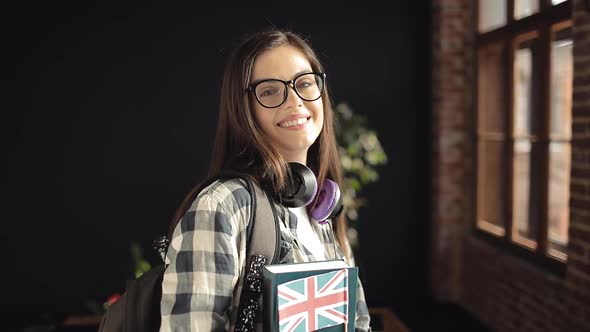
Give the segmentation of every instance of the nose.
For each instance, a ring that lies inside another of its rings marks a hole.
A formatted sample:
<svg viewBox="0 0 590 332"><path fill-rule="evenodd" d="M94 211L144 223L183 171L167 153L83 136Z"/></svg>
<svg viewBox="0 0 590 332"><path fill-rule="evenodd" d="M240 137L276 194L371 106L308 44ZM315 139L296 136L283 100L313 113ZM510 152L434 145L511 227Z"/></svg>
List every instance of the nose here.
<svg viewBox="0 0 590 332"><path fill-rule="evenodd" d="M301 106L302 102L302 100L298 95L295 90L294 82L290 82L287 86L287 92L286 90L287 96L284 104L286 108L291 107L296 107Z"/></svg>

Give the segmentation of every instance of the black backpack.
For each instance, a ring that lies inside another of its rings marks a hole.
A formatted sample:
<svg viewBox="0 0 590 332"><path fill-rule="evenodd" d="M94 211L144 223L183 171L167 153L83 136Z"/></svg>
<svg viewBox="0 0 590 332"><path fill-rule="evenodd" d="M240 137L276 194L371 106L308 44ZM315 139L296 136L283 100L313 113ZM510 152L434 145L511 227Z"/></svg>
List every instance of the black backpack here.
<svg viewBox="0 0 590 332"><path fill-rule="evenodd" d="M253 317L256 313L262 290L258 286L261 280L261 267L269 263L276 263L280 246L280 236L274 207L269 196L248 176L240 173L230 172L225 172L220 175L206 179L193 193L197 194L203 189L217 179L228 178L240 178L246 181L248 190L251 194L253 207L250 221L247 228L249 265L241 297L236 331L254 331L256 326ZM160 303L162 292L162 280L167 265L161 264L154 267L134 280L128 281L126 289L121 298L109 306L103 317L97 332L118 332L159 331L161 322Z"/></svg>

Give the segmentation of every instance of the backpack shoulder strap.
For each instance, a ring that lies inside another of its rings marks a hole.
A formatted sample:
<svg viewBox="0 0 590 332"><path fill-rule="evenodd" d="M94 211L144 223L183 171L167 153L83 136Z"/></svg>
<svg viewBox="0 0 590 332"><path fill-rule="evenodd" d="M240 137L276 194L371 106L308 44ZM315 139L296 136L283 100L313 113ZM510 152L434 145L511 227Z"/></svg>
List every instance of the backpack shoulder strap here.
<svg viewBox="0 0 590 332"><path fill-rule="evenodd" d="M248 190L251 194L252 204L252 209L251 218L248 225L247 238L246 269L238 308L236 325L234 330L237 332L252 332L256 331L256 317L260 310L263 288L263 279L262 270L263 266L275 263L279 260L280 240L280 233L277 215L273 204L269 195L249 176L241 174L232 173L234 177L236 176L246 181Z"/></svg>
<svg viewBox="0 0 590 332"><path fill-rule="evenodd" d="M253 217L250 223L252 230L249 236L247 257L254 255L262 255L266 257L268 264L275 263L278 259L280 247L280 234L276 212L270 198L267 193L262 190L259 186L248 178L249 186L251 186L253 205Z"/></svg>

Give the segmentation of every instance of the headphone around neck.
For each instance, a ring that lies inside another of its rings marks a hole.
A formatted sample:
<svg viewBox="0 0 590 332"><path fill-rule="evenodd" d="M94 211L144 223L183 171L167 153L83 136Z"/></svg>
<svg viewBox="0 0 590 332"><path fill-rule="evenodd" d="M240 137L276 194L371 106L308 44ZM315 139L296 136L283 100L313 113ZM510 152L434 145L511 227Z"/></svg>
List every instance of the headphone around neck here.
<svg viewBox="0 0 590 332"><path fill-rule="evenodd" d="M281 203L288 207L297 207L306 206L311 218L322 224L339 216L343 209L342 197L337 183L326 178L318 188L317 179L313 171L303 164L295 162L289 162L290 174L287 181L286 191L281 196ZM312 206L309 205L317 198L317 202Z"/></svg>

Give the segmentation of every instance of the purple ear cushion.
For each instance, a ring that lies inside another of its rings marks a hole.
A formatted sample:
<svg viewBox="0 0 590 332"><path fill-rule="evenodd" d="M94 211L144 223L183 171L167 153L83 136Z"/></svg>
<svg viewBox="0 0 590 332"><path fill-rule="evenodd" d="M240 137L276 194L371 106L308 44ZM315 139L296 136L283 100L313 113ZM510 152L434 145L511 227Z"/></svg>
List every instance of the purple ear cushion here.
<svg viewBox="0 0 590 332"><path fill-rule="evenodd" d="M321 222L325 220L330 216L334 209L337 203L340 194L338 186L333 180L325 179L319 191L319 195L318 200L314 208L310 212L312 218L317 221Z"/></svg>

